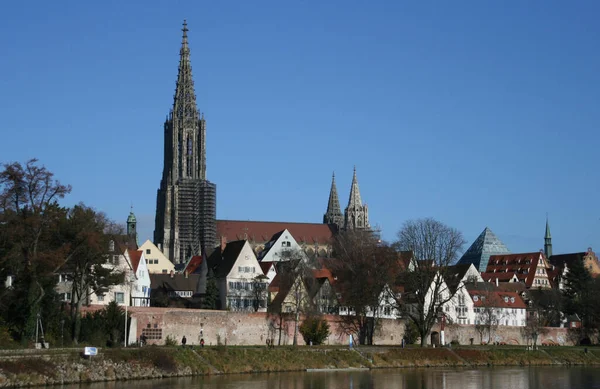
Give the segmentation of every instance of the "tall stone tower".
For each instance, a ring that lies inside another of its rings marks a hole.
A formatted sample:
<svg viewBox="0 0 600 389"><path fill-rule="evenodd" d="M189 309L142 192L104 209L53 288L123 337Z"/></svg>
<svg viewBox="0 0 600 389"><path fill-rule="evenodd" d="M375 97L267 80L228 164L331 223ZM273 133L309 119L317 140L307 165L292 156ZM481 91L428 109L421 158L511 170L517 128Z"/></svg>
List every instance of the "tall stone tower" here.
<svg viewBox="0 0 600 389"><path fill-rule="evenodd" d="M552 255L552 241L549 224L548 218L547 216L546 222L546 226L544 240L544 253L546 257L546 258L550 258Z"/></svg>
<svg viewBox="0 0 600 389"><path fill-rule="evenodd" d="M186 21L184 20L177 81L173 106L164 124L164 164L162 177L157 196L157 206L154 235L154 243L162 247L163 253L174 263L185 261L191 256L200 254L203 246L208 249L216 246L216 185L206 180L206 121L197 108L188 41L188 30Z"/></svg>
<svg viewBox="0 0 600 389"><path fill-rule="evenodd" d="M332 224L336 225L339 230L343 227L344 218L341 212L341 208L338 195L337 190L335 179L335 174L333 174L327 210L323 217L323 224Z"/></svg>
<svg viewBox="0 0 600 389"><path fill-rule="evenodd" d="M349 201L344 213L344 229L349 230L370 230L370 227L368 215L368 208L366 204L362 204L357 178L356 167L354 167L354 171L350 194Z"/></svg>

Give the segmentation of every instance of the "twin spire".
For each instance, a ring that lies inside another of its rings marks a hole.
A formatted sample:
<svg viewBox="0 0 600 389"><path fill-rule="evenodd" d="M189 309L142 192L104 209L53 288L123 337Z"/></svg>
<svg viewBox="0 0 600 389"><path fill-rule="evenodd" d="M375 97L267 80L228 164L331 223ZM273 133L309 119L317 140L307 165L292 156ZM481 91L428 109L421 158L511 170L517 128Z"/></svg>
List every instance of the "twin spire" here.
<svg viewBox="0 0 600 389"><path fill-rule="evenodd" d="M335 173L333 174L327 210L323 218L323 223L336 225L340 229L369 229L370 227L368 220L368 209L367 205L362 203L356 172L356 167L354 167L353 177L348 204L343 215L342 214L336 185L335 178Z"/></svg>

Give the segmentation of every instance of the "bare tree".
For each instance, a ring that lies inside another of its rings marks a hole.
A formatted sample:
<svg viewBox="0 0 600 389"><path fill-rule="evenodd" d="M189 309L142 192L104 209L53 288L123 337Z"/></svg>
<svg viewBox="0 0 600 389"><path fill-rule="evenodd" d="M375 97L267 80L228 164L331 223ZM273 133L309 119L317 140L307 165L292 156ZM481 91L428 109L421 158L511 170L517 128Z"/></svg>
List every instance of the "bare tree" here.
<svg viewBox="0 0 600 389"><path fill-rule="evenodd" d="M252 283L252 293L253 301L252 303L254 311L257 312L261 308L266 308L267 292L268 284L267 286L268 277L264 275L260 274L253 278Z"/></svg>
<svg viewBox="0 0 600 389"><path fill-rule="evenodd" d="M307 313L313 308L307 292L306 283L306 279L311 277L311 270L306 256L301 250L284 250L279 254L280 260L277 264L277 279L279 290L269 307L269 312L275 315L275 318L269 318L271 324L279 333L279 339L278 344L281 345L282 331L287 328L285 323L289 317L293 317L294 327L293 345L297 345L298 332L300 315Z"/></svg>
<svg viewBox="0 0 600 389"><path fill-rule="evenodd" d="M500 315L500 311L495 303L495 293L487 290L482 290L477 292L477 293L473 298L475 305L475 328L480 336L480 343L483 343L483 337L487 332L487 344L491 343L493 333L496 329L501 319Z"/></svg>
<svg viewBox="0 0 600 389"><path fill-rule="evenodd" d="M399 308L407 318L413 322L417 328L421 337L421 347L425 346L432 327L444 313L443 308L454 296L459 289L453 290L448 287L445 281L449 276L448 267L454 263L466 242L461 232L438 221L431 218L406 221L398 234L394 246L400 250L412 252L413 257L399 281L404 285L405 292L398 302Z"/></svg>
<svg viewBox="0 0 600 389"><path fill-rule="evenodd" d="M348 231L338 234L334 242L334 258L329 266L337 279L335 286L336 291L340 294L340 305L347 309L347 314L341 314L339 318L339 329L347 335L358 334L358 340L360 344L372 344L375 331L380 323L379 315L385 288L394 285L399 269L399 263L397 253L388 245L379 241L376 236L369 231Z"/></svg>

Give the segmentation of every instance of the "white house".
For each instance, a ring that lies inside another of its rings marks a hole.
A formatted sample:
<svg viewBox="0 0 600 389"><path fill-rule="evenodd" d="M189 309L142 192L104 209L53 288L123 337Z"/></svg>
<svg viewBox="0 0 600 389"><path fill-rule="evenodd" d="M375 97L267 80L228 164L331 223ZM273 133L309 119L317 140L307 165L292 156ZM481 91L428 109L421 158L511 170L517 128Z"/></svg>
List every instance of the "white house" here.
<svg viewBox="0 0 600 389"><path fill-rule="evenodd" d="M131 288L131 306L150 306L150 287L151 283L148 269L143 250L127 250L124 255L130 266L129 280L132 281Z"/></svg>
<svg viewBox="0 0 600 389"><path fill-rule="evenodd" d="M446 269L446 282L450 291L453 295L452 299L446 303L444 309L445 315L450 323L463 324L474 324L474 320L472 315L473 311L473 305L468 291L466 287L467 284L478 283L483 282L483 279L475 266L471 263L467 264L462 264L451 266Z"/></svg>
<svg viewBox="0 0 600 389"><path fill-rule="evenodd" d="M258 304L258 311L266 312L268 282L254 253L248 241L244 240L239 240L224 244L213 253L209 260L209 266L214 273L218 285L221 309L229 309L237 311L243 310L248 311L254 310L255 303ZM263 292L259 292L254 288L259 276L264 279L260 282L260 287Z"/></svg>
<svg viewBox="0 0 600 389"><path fill-rule="evenodd" d="M149 240L146 240L139 248L139 250L143 251L147 266L148 271L151 273L157 273L170 274L170 272L175 270L174 264L164 255L160 249Z"/></svg>
<svg viewBox="0 0 600 389"><path fill-rule="evenodd" d="M473 312L472 316L474 325L515 326L521 327L526 325L526 312L527 308L525 303L518 293L498 290L495 286L488 283L480 284L467 285L467 289L472 300Z"/></svg>
<svg viewBox="0 0 600 389"><path fill-rule="evenodd" d="M300 256L303 261L308 261L308 257L305 252L287 229L286 229L273 235L270 240L266 243L264 248L258 255L258 260L261 262L273 262L286 261L292 259L290 254Z"/></svg>

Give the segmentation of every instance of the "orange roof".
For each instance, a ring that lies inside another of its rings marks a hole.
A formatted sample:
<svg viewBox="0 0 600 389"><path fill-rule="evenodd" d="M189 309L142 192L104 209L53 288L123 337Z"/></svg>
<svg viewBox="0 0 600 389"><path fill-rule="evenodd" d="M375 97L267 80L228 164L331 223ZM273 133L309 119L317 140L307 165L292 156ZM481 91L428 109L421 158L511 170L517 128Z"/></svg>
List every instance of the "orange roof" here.
<svg viewBox="0 0 600 389"><path fill-rule="evenodd" d="M336 231L336 227L332 225L317 223L276 222L254 221L217 220L217 232L218 236L224 236L229 241L247 239L252 242L268 242L273 235L286 229L291 233L295 240L299 243L316 244L325 244L331 241Z"/></svg>
<svg viewBox="0 0 600 389"><path fill-rule="evenodd" d="M488 276L493 279L497 279L500 281L512 278L512 274L516 274L517 278L525 283L527 287L531 287L535 278L537 265L540 259L545 258L543 252L537 251L539 252L495 255L491 255L485 273L481 273L484 280ZM509 277L504 274L510 274L510 277Z"/></svg>
<svg viewBox="0 0 600 389"><path fill-rule="evenodd" d="M202 256L193 256L188 263L184 271L188 273L189 274L193 274L200 266L202 264L203 258Z"/></svg>
<svg viewBox="0 0 600 389"><path fill-rule="evenodd" d="M526 305L525 303L518 293L513 292L495 291L487 291L469 290L470 297L478 296L477 301L473 298L474 307L482 307L505 308L516 308L525 309ZM487 300L482 300L480 296L485 296Z"/></svg>
<svg viewBox="0 0 600 389"><path fill-rule="evenodd" d="M131 263L132 268L134 272L137 272L138 267L141 259L142 253L143 255L142 251L134 250L128 250L128 252Z"/></svg>
<svg viewBox="0 0 600 389"><path fill-rule="evenodd" d="M313 271L313 275L315 279L327 278L330 284L334 284L335 280L330 270L325 268L321 268L323 269L314 269Z"/></svg>

